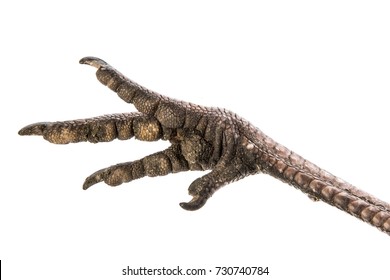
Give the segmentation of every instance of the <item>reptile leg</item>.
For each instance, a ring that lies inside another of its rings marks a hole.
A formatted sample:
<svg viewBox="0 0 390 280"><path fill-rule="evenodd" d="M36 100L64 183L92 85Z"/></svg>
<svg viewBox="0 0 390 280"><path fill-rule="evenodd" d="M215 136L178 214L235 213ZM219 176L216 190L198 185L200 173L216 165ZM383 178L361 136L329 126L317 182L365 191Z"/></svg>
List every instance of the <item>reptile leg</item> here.
<svg viewBox="0 0 390 280"><path fill-rule="evenodd" d="M188 163L180 153L180 148L178 144L173 144L172 146L165 150L145 157L136 161L117 164L100 170L89 176L85 181L83 185L83 189L87 189L93 185L103 181L110 186L117 186L123 183L127 182L147 176L151 177L168 175L170 173L175 173L189 170Z"/></svg>
<svg viewBox="0 0 390 280"><path fill-rule="evenodd" d="M206 107L172 99L147 89L130 80L103 60L93 57L87 57L80 60L81 64L87 64L97 68L96 75L99 81L114 91L125 101L133 104L139 113L109 115L96 118L52 123L48 122L36 123L25 127L19 131L19 135L40 135L52 143L63 144L84 141L95 142L106 142L117 138L122 140L134 137L143 141L168 140L172 143L170 148L136 161L118 164L98 171L87 178L84 184L84 189L103 181L110 185L114 186L146 176L161 176L171 173L190 170L213 170L206 175L195 180L189 187L189 194L193 197L191 201L180 203L181 207L187 210L196 210L202 207L217 189L229 183L249 175L264 172L294 186L313 198L321 200L373 225L390 235L390 205L354 187L348 183L318 167L273 140L247 121L226 109Z"/></svg>
<svg viewBox="0 0 390 280"><path fill-rule="evenodd" d="M93 118L67 121L61 122L42 122L29 125L23 128L19 131L19 135L39 135L48 141L55 144L66 144L86 141L94 143L111 141L117 138L121 140L129 139L135 136L136 139L147 141L153 141L161 139L162 135L162 130L160 125L156 118L144 115L136 112L137 113L130 113L107 115Z"/></svg>

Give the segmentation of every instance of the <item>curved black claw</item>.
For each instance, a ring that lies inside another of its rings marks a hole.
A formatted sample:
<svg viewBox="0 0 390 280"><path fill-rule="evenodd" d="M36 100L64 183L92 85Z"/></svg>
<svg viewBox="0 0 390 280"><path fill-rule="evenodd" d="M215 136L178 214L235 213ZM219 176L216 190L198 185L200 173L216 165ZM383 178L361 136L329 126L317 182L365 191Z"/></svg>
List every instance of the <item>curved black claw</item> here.
<svg viewBox="0 0 390 280"><path fill-rule="evenodd" d="M101 182L104 181L105 174L104 169L97 171L86 178L83 185L83 189L86 190L93 185Z"/></svg>
<svg viewBox="0 0 390 280"><path fill-rule="evenodd" d="M181 202L179 205L184 209L190 211L194 211L199 209L204 206L208 198L207 196L199 196L201 195L193 197L193 199L189 202Z"/></svg>
<svg viewBox="0 0 390 280"><path fill-rule="evenodd" d="M92 66L96 68L99 68L103 66L108 66L108 63L101 59L96 57L90 56L82 58L79 62L81 64L86 64Z"/></svg>
<svg viewBox="0 0 390 280"><path fill-rule="evenodd" d="M47 122L40 122L38 123L30 124L19 130L18 134L21 135L33 135L42 136L44 132L45 129L49 123Z"/></svg>
<svg viewBox="0 0 390 280"><path fill-rule="evenodd" d="M93 185L104 181L108 185L114 187L119 185L125 182L131 181L131 173L126 169L132 163L126 163L122 164L119 164L108 167L97 171L92 174L88 177L86 179L83 185L83 189L85 190Z"/></svg>
<svg viewBox="0 0 390 280"><path fill-rule="evenodd" d="M187 202L183 202L179 204L183 209L191 211L197 210L204 206L208 199L212 196L213 190L213 182L210 177L212 173L210 173L200 178L199 178L192 182L188 189L189 194L193 197L191 201Z"/></svg>

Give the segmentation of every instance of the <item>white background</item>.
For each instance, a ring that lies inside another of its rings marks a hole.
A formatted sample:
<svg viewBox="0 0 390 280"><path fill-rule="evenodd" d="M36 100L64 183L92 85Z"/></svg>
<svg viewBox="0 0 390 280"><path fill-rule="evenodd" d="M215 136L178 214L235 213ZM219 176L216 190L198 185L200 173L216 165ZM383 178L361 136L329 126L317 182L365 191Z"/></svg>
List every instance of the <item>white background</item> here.
<svg viewBox="0 0 390 280"><path fill-rule="evenodd" d="M382 279L388 275L390 237L370 226L322 202L314 203L299 191L266 175L253 176L219 190L200 211L186 212L179 207L178 202L190 200L186 188L202 173L190 172L157 178L145 178L113 189L101 183L86 191L81 188L84 178L99 169L116 163L134 160L168 146L165 142L144 143L133 140L98 144L53 145L38 137L19 137L16 132L28 123L72 119L135 110L95 80L94 68L77 64L80 58L91 55L100 57L142 85L172 97L208 106L226 107L249 120L276 140L331 172L386 201L390 201L389 165L390 151L389 105L390 77L390 5L388 1L65 1L4 1L0 4L1 114L0 258L3 262L4 279L149 279L153 278L121 276L122 270L127 266L205 268L214 272L202 277L180 277L184 279L215 279L216 266L269 266L269 277L244 276L233 279Z"/></svg>

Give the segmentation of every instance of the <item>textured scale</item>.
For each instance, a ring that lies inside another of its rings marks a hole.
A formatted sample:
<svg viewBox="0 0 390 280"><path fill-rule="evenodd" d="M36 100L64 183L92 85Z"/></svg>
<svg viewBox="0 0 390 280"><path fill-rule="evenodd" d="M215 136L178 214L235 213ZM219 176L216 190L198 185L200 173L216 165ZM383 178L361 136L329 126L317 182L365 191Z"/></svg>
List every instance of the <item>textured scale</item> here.
<svg viewBox="0 0 390 280"><path fill-rule="evenodd" d="M139 112L107 115L93 118L60 122L42 122L29 125L19 131L19 135L41 135L47 141L57 144L65 144L86 141L94 143L111 141L115 139L124 140L134 137L139 140L148 141L167 140L171 142L171 146L165 150L145 157L139 160L114 165L95 172L85 180L83 188L87 189L97 183L102 182L114 186L147 176L153 177L191 170L211 170L210 172L191 183L189 187L189 194L194 198L189 202L184 202L179 205L186 210L196 210L202 207L215 191L225 185L253 174L262 173L269 174L299 189L315 201L321 200L346 212L374 226L390 235L390 205L364 192L306 160L285 147L277 143L247 121L225 109L205 107L172 99L149 90L130 80L101 59L87 56L79 62L93 66L97 69L96 75L99 81L117 93L121 99L134 105Z"/></svg>

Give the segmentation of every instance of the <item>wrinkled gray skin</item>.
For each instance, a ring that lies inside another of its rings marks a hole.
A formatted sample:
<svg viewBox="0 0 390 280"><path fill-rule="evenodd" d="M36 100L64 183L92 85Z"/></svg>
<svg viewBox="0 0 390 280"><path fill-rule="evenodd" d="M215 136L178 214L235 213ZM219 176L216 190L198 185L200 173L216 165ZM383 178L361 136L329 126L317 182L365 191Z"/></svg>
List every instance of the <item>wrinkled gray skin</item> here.
<svg viewBox="0 0 390 280"><path fill-rule="evenodd" d="M88 64L98 69L96 75L99 81L114 91L125 101L134 105L138 112L108 115L88 119L59 122L44 122L28 125L19 131L19 135L41 135L50 143L63 144L87 141L94 143L111 141L115 139L125 140L133 137L144 141L169 140L171 144L169 148L135 161L118 164L95 172L85 180L83 188L87 190L90 186L103 181L109 185L114 186L147 176L153 177L191 170L212 170L190 184L188 193L194 198L189 202L180 203L181 207L187 210L196 210L202 207L215 191L223 186L252 174L267 173L301 190L314 200L321 200L346 212L390 234L390 205L354 187L341 179L330 174L274 141L244 119L225 109L205 107L169 98L144 88L127 78L100 58L87 57L80 60L80 64Z"/></svg>

